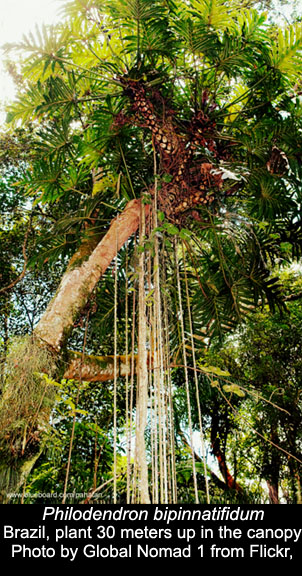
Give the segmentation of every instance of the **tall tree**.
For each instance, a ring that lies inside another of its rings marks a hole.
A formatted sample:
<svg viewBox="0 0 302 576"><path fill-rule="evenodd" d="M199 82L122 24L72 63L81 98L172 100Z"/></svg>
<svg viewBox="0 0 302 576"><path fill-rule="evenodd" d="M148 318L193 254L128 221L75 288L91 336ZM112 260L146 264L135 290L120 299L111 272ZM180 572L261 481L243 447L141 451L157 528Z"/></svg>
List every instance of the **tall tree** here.
<svg viewBox="0 0 302 576"><path fill-rule="evenodd" d="M48 370L49 376L58 377L65 348L74 326L114 259L118 268L118 253L126 243L131 253L138 248L129 240L140 231L140 253L134 260L134 273L139 274L149 261L141 256L147 249L154 255L154 277L159 281L157 256L164 253L166 274L165 284L171 309L177 305L181 314L181 288L175 284L175 269L180 280L186 276L192 308L192 327L185 318L180 331L184 342L187 330L208 343L232 328L260 303L283 306L278 283L271 273L271 263L280 256L280 245L286 240L296 256L301 250L300 184L301 118L299 87L302 63L301 57L302 27L294 24L284 30L266 24L264 15L254 10L240 10L237 2L192 0L188 2L139 0L100 2L92 0L75 0L65 5L66 18L60 27L38 30L21 43L23 84L16 101L10 108L9 120L31 126L32 158L22 183L32 203L55 215L54 220L49 218L49 229L40 232L35 262L56 262L56 258L71 257L54 297L34 329L26 349L30 357L41 358L40 365L23 364L16 378L20 382L32 382L32 375ZM41 434L53 404L49 386L38 399L41 410L33 403L34 418L29 427L27 415L18 433L1 439L8 448L4 451L5 486L16 476L19 483L39 452ZM2 403L13 393L12 365L9 360ZM142 329L138 350L138 366L147 358ZM177 349L177 331L170 330L170 351ZM138 375L139 387L147 377L142 368ZM160 303L155 316L163 322ZM144 485L140 498L148 502ZM144 436L145 416L141 415L143 426L140 435ZM141 487L145 477L140 463ZM185 345L182 354L185 365Z"/></svg>

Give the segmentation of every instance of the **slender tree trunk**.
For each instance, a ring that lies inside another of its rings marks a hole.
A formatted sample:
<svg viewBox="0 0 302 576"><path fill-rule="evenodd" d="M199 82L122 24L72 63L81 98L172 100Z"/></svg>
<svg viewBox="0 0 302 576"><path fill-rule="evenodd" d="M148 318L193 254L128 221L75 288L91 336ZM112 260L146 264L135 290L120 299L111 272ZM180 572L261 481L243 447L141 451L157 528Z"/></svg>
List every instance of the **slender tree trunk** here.
<svg viewBox="0 0 302 576"><path fill-rule="evenodd" d="M302 500L301 483L301 479L299 473L299 471L297 471L295 475L296 485L296 503L298 504L302 504Z"/></svg>
<svg viewBox="0 0 302 576"><path fill-rule="evenodd" d="M220 471L223 477L227 487L234 490L239 493L243 493L243 489L236 481L230 472L227 465L225 455L221 447L219 436L218 424L218 420L217 416L213 415L212 417L211 436L211 442L213 453L217 459Z"/></svg>
<svg viewBox="0 0 302 576"><path fill-rule="evenodd" d="M278 482L272 483L271 481L267 481L267 483L269 494L269 500L270 504L279 504L279 489Z"/></svg>
<svg viewBox="0 0 302 576"><path fill-rule="evenodd" d="M279 498L280 470L280 454L274 449L272 453L269 469L269 475L266 479L269 493L269 500L270 504L279 504L280 502ZM279 438L277 426L273 424L271 428L270 438L274 445L278 446L279 442Z"/></svg>

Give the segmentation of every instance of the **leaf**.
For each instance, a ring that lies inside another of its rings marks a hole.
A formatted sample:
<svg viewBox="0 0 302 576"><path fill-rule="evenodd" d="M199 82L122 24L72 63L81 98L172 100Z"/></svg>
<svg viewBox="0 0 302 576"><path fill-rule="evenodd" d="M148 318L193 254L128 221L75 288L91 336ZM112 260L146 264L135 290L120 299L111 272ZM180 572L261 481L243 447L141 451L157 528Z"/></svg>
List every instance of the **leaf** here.
<svg viewBox="0 0 302 576"><path fill-rule="evenodd" d="M192 14L202 19L205 24L210 27L217 28L220 30L234 26L234 21L233 17L236 12L230 8L229 4L222 0L191 0Z"/></svg>
<svg viewBox="0 0 302 576"><path fill-rule="evenodd" d="M88 415L89 413L89 411L81 409L75 408L73 411L74 414Z"/></svg>
<svg viewBox="0 0 302 576"><path fill-rule="evenodd" d="M221 370L219 367L209 366L199 365L199 367L203 372L207 373L216 374L214 375L223 377L226 376L226 377L231 375L230 374L229 372L225 370Z"/></svg>
<svg viewBox="0 0 302 576"><path fill-rule="evenodd" d="M56 381L52 378L47 375L48 374L42 373L34 373L38 376L43 379L43 380L47 385L51 386L62 387L62 384Z"/></svg>
<svg viewBox="0 0 302 576"><path fill-rule="evenodd" d="M169 174L164 174L162 177L162 181L166 183L168 183L172 181L173 177Z"/></svg>
<svg viewBox="0 0 302 576"><path fill-rule="evenodd" d="M219 381L215 380L211 380L210 384L212 388L213 387L215 388L219 387Z"/></svg>
<svg viewBox="0 0 302 576"><path fill-rule="evenodd" d="M162 224L162 229L163 229L169 234L173 236L179 234L179 229L173 224L167 221L164 221Z"/></svg>
<svg viewBox="0 0 302 576"><path fill-rule="evenodd" d="M184 240L190 240L192 239L192 235L193 233L189 230L185 228L182 228L179 233L180 238Z"/></svg>
<svg viewBox="0 0 302 576"><path fill-rule="evenodd" d="M302 68L301 56L302 44L302 26L300 22L289 26L283 30L281 29L278 30L278 37L272 48L272 62L276 69L290 77L300 77Z"/></svg>
<svg viewBox="0 0 302 576"><path fill-rule="evenodd" d="M236 395L240 397L245 397L245 392L236 384L231 384L229 385L227 384L223 386L223 390L226 392L230 393L234 393Z"/></svg>

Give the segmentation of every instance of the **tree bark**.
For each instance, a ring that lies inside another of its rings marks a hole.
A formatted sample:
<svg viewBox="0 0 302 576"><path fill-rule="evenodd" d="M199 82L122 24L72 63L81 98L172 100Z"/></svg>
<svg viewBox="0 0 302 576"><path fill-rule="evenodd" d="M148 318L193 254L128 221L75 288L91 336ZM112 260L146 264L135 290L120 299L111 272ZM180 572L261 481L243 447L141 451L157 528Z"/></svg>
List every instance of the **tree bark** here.
<svg viewBox="0 0 302 576"><path fill-rule="evenodd" d="M219 468L227 487L234 490L239 493L243 493L243 489L236 481L233 477L229 470L226 462L225 455L221 449L218 426L218 418L214 415L212 416L211 437L211 442L213 453L216 457L218 462Z"/></svg>
<svg viewBox="0 0 302 576"><path fill-rule="evenodd" d="M49 305L34 331L34 336L56 352L60 352L65 341L72 328L76 318L87 302L96 285L120 249L131 236L138 230L140 218L140 209L141 203L139 199L134 199L128 203L123 213L113 220L109 229L103 238L92 251L88 258L84 261L73 259L65 273L55 296Z"/></svg>
<svg viewBox="0 0 302 576"><path fill-rule="evenodd" d="M106 382L114 379L114 356L107 355L101 356L97 356L85 354L84 355L80 352L68 351L66 360L67 366L63 375L63 379L78 380L82 380L88 382ZM122 377L130 376L131 370L137 375L138 367L138 354L128 354L128 359L126 355L118 355L116 359L117 361L117 377ZM154 367L154 359L149 351L146 356L146 366L149 371Z"/></svg>
<svg viewBox="0 0 302 576"><path fill-rule="evenodd" d="M279 504L279 488L278 483L272 483L269 481L267 481L268 490L269 494L269 500L270 504Z"/></svg>
<svg viewBox="0 0 302 576"><path fill-rule="evenodd" d="M270 504L280 504L279 497L280 471L280 452L273 450L270 460L271 460L269 468L269 476L270 477L266 478L268 488L269 496L269 500ZM270 439L274 446L279 446L279 438L277 425L272 424L271 428Z"/></svg>
<svg viewBox="0 0 302 576"><path fill-rule="evenodd" d="M79 352L68 351L67 362L68 365L63 376L64 379L77 380L81 380L89 382L105 382L114 379L114 356L99 356L83 355ZM119 355L117 358L117 377L126 377L127 374L130 375L131 356L128 356L128 363L126 355ZM135 372L137 369L137 355L135 355L134 360Z"/></svg>

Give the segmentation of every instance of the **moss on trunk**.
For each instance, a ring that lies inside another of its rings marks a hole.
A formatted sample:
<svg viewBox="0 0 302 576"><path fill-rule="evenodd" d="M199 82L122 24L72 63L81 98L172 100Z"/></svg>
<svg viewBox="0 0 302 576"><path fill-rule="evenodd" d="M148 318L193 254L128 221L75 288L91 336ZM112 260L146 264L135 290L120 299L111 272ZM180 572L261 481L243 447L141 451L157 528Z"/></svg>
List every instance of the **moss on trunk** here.
<svg viewBox="0 0 302 576"><path fill-rule="evenodd" d="M69 351L67 355L67 362L68 366L64 373L63 377L66 379L82 380L90 382L102 382L114 379L114 356L98 356L86 355L82 356L82 353ZM130 376L132 357L128 354L128 361L126 355L119 355L117 358L117 376L124 377L128 374ZM134 361L136 367L137 359L135 355Z"/></svg>
<svg viewBox="0 0 302 576"><path fill-rule="evenodd" d="M52 353L47 348L41 348L32 337L28 336L24 338L15 339L11 345L4 365L0 409L0 490L2 501L6 500L8 492L19 488L27 474L35 462L41 450L42 440L47 429L50 416L55 400L55 389L49 377L56 372L56 364Z"/></svg>

